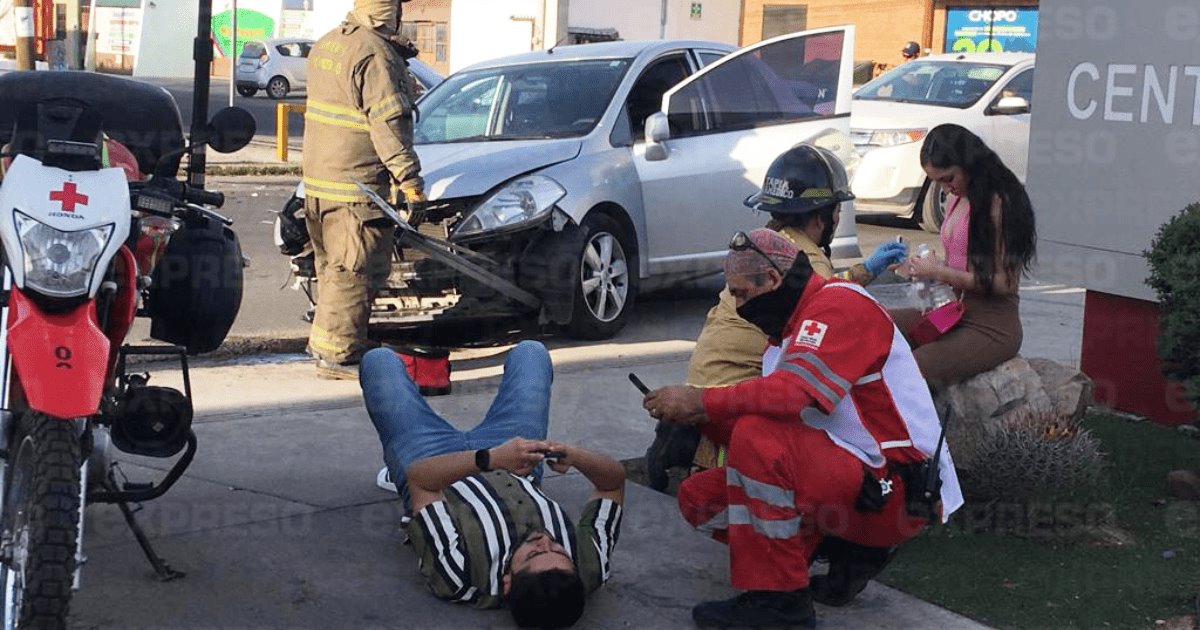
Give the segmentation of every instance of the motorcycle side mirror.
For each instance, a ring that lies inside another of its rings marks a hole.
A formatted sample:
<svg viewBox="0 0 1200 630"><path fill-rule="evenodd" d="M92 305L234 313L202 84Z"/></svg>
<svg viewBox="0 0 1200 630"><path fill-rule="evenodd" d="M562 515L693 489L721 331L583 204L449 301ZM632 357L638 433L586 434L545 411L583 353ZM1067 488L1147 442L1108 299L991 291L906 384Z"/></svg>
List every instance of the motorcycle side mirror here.
<svg viewBox="0 0 1200 630"><path fill-rule="evenodd" d="M226 107L215 113L208 126L209 136L208 145L214 150L220 153L230 153L240 150L249 144L256 132L256 124L252 115L245 109L238 107Z"/></svg>

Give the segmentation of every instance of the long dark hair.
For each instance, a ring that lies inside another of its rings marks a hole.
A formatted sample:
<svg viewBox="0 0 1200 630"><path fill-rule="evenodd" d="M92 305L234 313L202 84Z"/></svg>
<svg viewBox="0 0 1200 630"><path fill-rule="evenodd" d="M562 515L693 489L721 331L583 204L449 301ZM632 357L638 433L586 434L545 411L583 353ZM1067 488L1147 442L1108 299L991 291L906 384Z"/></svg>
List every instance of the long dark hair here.
<svg viewBox="0 0 1200 630"><path fill-rule="evenodd" d="M967 254L977 282L987 295L994 293L993 280L998 263L1011 276L1023 275L1030 269L1036 254L1036 226L1031 203L1024 186L993 150L972 132L958 125L944 124L933 128L925 139L920 155L921 165L944 169L957 166L963 168L968 178L967 194L970 210ZM1001 201L1001 235L1005 256L1004 261L995 261L995 229L991 216L993 200L998 195Z"/></svg>

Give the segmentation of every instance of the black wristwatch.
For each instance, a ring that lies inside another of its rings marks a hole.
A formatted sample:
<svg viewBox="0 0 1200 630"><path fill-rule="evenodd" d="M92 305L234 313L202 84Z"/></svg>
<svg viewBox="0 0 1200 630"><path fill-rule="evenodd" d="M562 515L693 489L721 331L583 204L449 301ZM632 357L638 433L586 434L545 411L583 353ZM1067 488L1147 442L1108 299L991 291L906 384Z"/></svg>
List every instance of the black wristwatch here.
<svg viewBox="0 0 1200 630"><path fill-rule="evenodd" d="M475 451L475 464L478 469L483 472L491 471L490 462L490 453L489 449L483 448Z"/></svg>

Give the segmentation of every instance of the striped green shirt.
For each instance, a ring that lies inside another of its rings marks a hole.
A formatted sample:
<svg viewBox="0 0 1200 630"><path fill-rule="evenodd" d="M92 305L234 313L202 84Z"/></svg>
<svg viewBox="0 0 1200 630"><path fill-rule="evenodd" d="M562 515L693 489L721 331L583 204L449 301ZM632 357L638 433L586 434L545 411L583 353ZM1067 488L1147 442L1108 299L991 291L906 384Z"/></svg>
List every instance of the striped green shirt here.
<svg viewBox="0 0 1200 630"><path fill-rule="evenodd" d="M610 499L595 499L585 506L578 524L574 525L556 502L549 498L528 479L498 470L469 476L456 482L444 491L444 500L430 504L416 513L408 526L408 533L418 555L420 570L430 590L439 598L469 604L478 608L494 608L503 604L502 579L513 550L533 531L544 529L564 548L573 561L588 594L597 589L608 579L610 558L618 538L622 511L621 506Z"/></svg>

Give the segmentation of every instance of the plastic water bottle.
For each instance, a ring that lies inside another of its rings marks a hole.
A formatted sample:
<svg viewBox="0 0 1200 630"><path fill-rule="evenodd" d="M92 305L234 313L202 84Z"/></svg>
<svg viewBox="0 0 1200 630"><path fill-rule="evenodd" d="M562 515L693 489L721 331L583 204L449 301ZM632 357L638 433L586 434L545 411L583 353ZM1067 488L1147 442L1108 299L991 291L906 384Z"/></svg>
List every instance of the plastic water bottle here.
<svg viewBox="0 0 1200 630"><path fill-rule="evenodd" d="M952 287L944 283L933 280L918 280L913 278L913 287L910 293L917 308L923 312L938 308L954 300L955 296ZM919 258L932 257L933 253L927 243L920 243L917 248L915 254Z"/></svg>

